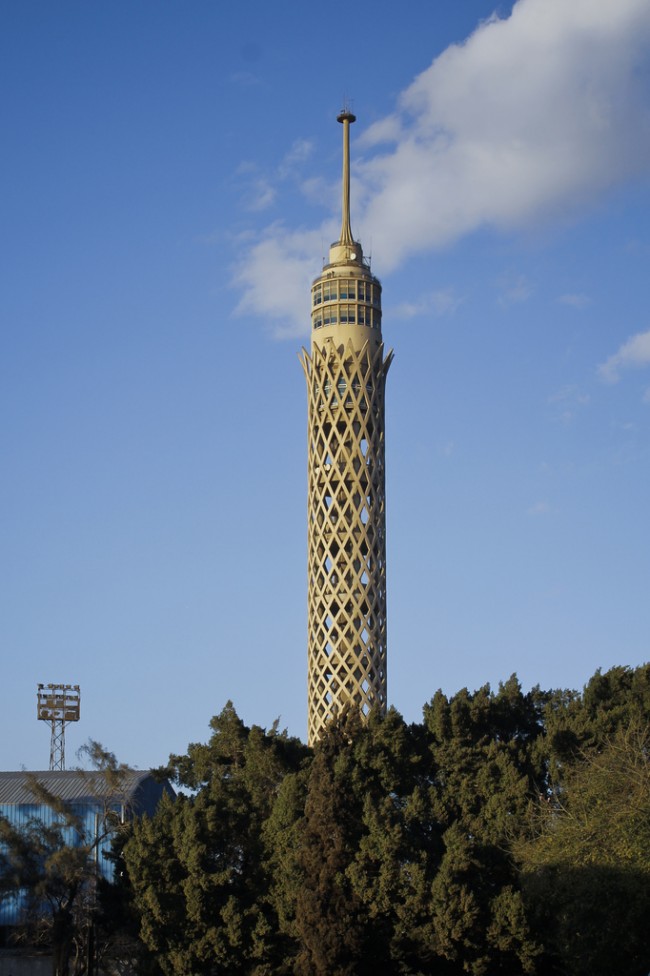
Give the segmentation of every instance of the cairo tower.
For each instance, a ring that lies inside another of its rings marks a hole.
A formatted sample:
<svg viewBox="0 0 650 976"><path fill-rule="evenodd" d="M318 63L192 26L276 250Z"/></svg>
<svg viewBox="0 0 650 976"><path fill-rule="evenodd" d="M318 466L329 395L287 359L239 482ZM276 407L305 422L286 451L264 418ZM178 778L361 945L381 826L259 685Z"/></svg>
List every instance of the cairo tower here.
<svg viewBox="0 0 650 976"><path fill-rule="evenodd" d="M326 724L348 704L354 704L365 718L374 706L385 712L387 697L387 671L384 399L386 376L394 353L384 354L381 327L381 286L350 229L349 127L356 117L345 109L337 118L343 126L342 228L339 240L331 245L328 262L311 286L312 308L311 354L303 349L301 357L308 389L308 742L314 745Z"/></svg>

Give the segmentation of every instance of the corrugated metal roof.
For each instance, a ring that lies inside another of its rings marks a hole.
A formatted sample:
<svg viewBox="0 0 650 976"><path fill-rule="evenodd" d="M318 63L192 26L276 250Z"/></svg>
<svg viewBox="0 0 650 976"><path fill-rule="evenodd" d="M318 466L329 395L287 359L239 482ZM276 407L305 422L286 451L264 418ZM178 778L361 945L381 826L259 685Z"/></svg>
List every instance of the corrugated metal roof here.
<svg viewBox="0 0 650 976"><path fill-rule="evenodd" d="M153 815L163 795L176 795L167 780L156 780L150 771L120 771L118 782L102 772L70 771L22 772L0 772L0 814L18 831L28 829L38 820L45 826L58 825L61 831L60 843L74 847L95 843L98 870L109 881L113 881L115 864L104 855L110 849L114 825L105 815L111 811L122 819L141 814ZM24 896L19 893L16 897L0 899L0 926L20 924L25 903ZM75 824L66 825L55 809L45 801L35 796L32 789L35 780L51 794L63 800L74 813L76 820Z"/></svg>
<svg viewBox="0 0 650 976"><path fill-rule="evenodd" d="M0 772L0 804L33 804L38 802L29 784L35 780L55 796L67 802L90 802L107 797L115 797L127 802L133 800L138 791L151 776L151 772L132 770L120 771L118 781L108 779L104 773L96 771L65 770L67 771L11 772Z"/></svg>

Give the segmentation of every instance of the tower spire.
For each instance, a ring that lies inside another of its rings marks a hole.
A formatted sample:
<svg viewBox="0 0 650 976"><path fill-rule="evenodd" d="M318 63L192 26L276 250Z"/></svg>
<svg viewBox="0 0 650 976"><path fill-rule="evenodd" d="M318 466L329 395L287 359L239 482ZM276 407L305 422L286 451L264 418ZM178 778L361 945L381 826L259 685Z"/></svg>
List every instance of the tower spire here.
<svg viewBox="0 0 650 976"><path fill-rule="evenodd" d="M349 148L349 125L356 121L356 117L345 107L337 117L337 121L343 124L343 163L342 186L342 225L339 243L343 245L350 245L354 243L351 230L350 217L350 171Z"/></svg>

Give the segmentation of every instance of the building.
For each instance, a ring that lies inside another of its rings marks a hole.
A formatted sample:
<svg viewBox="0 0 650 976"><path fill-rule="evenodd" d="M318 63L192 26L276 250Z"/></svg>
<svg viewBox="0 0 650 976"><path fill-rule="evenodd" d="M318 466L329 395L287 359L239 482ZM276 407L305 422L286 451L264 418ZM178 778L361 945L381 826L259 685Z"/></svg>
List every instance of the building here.
<svg viewBox="0 0 650 976"><path fill-rule="evenodd" d="M15 828L28 830L33 823L47 828L60 824L61 846L85 848L97 874L109 880L113 878L113 863L104 856L110 851L116 824L142 814L152 815L164 794L175 795L168 782L154 779L150 771L127 770L107 771L0 772L0 814ZM21 893L0 899L0 927L16 926L22 922L25 900ZM66 811L74 817L74 827L56 810L56 803L47 802L46 794L65 804Z"/></svg>
<svg viewBox="0 0 650 976"><path fill-rule="evenodd" d="M312 285L311 352L302 351L301 360L306 377L308 396L308 743L314 744L326 724L347 704L354 704L365 717L375 705L385 712L387 695L386 579L384 401L386 377L393 354L384 355L381 314L381 286L350 229L349 127L356 117L345 109L337 118L343 126L342 228L339 240L331 245L328 261Z"/></svg>

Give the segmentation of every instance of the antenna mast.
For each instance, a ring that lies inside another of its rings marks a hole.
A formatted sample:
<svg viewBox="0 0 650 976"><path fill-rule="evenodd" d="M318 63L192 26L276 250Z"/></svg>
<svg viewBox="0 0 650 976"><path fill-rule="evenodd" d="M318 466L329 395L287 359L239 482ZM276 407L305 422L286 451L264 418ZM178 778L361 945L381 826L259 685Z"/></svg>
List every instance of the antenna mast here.
<svg viewBox="0 0 650 976"><path fill-rule="evenodd" d="M350 218L350 162L349 139L349 125L356 121L356 116L346 108L336 117L338 122L343 124L343 168L342 191L342 225L339 243L345 245L352 245L354 241L352 236Z"/></svg>

